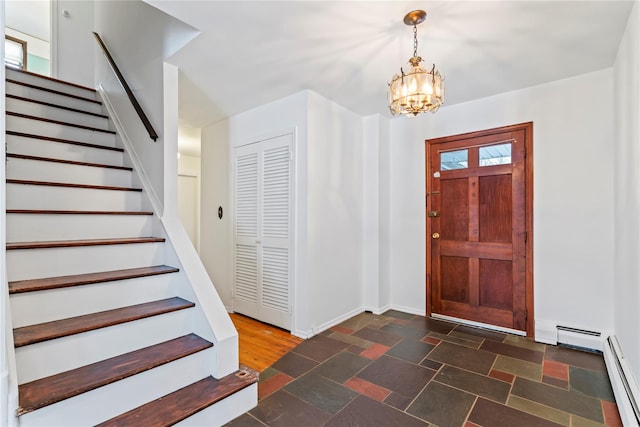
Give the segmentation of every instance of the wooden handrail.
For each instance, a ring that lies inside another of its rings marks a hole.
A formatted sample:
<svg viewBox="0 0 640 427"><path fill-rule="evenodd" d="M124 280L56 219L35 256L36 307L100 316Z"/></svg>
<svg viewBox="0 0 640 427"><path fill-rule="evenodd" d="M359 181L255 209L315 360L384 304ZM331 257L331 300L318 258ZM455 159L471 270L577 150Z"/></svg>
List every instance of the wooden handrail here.
<svg viewBox="0 0 640 427"><path fill-rule="evenodd" d="M153 141L157 141L158 135L152 126L152 125L136 98L118 67L101 38L96 32L92 32L102 50L113 71L116 75L120 83L123 87L129 99L148 132L150 137Z"/></svg>

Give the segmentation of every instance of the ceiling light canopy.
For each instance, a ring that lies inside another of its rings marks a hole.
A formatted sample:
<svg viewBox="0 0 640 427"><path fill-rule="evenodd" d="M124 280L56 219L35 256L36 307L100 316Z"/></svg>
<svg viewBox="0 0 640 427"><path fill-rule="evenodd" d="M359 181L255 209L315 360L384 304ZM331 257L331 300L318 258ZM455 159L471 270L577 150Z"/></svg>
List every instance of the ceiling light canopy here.
<svg viewBox="0 0 640 427"><path fill-rule="evenodd" d="M424 10L415 10L404 16L404 23L413 27L413 57L409 59L410 69L406 74L402 68L400 68L401 73L394 76L389 86L389 107L393 115L403 114L412 117L427 111L435 113L444 101L444 79L436 68L434 64L429 72L419 65L423 60L417 53L417 25L425 21L427 14Z"/></svg>

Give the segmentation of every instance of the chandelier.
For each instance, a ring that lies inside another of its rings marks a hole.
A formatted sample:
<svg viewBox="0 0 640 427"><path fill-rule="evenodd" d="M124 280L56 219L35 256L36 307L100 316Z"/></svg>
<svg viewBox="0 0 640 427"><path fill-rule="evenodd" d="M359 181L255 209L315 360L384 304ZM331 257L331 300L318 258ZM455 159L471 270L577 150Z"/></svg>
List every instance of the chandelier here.
<svg viewBox="0 0 640 427"><path fill-rule="evenodd" d="M427 112L435 113L444 101L444 79L436 68L434 64L429 72L419 65L423 60L417 53L417 25L425 21L427 14L424 10L414 10L406 15L403 20L406 25L413 26L413 57L409 59L410 69L407 73L400 67L400 74L394 75L389 87L389 108L393 115L403 114L410 116L416 116L420 113Z"/></svg>

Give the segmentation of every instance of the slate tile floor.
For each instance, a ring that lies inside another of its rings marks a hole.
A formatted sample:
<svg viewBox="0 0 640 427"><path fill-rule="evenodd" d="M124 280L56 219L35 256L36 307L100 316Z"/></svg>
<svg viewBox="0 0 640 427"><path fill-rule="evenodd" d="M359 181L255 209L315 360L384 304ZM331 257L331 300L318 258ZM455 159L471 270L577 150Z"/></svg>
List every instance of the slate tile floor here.
<svg viewBox="0 0 640 427"><path fill-rule="evenodd" d="M434 425L443 427L510 426L567 426L571 427L620 426L621 422L601 355L536 343L528 339L389 310L383 315L361 314L302 343L260 374L258 407L229 423L229 427L260 426L307 427L322 426L405 427Z"/></svg>

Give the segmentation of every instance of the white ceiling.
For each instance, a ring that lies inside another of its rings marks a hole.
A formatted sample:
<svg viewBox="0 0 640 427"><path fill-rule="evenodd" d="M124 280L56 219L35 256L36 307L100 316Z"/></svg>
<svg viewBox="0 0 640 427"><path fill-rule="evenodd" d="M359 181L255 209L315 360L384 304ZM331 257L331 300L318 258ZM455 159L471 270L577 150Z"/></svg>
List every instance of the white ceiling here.
<svg viewBox="0 0 640 427"><path fill-rule="evenodd" d="M180 67L180 118L182 126L199 127L305 89L310 89L362 115L381 113L389 116L386 98L387 83L412 54L412 29L402 23L403 15L414 9L425 9L428 13L427 21L418 27L419 52L428 66L434 61L446 79L445 106L564 78L612 66L633 1L329 1L220 1L146 0L151 4L202 31L200 35L169 60Z"/></svg>

